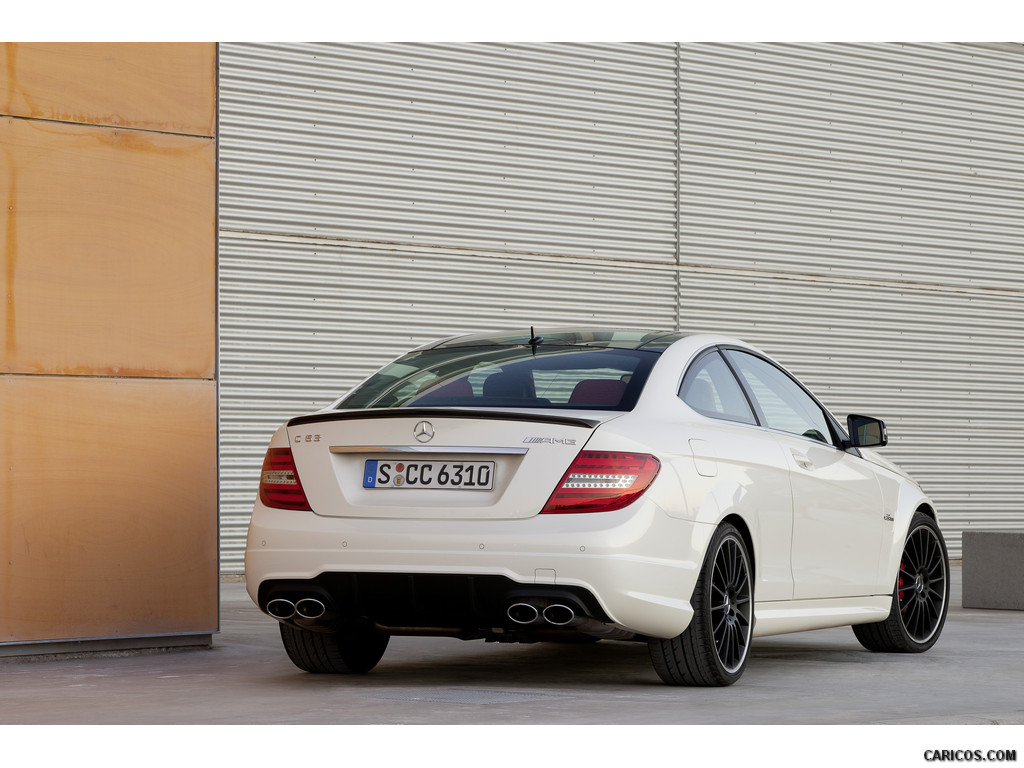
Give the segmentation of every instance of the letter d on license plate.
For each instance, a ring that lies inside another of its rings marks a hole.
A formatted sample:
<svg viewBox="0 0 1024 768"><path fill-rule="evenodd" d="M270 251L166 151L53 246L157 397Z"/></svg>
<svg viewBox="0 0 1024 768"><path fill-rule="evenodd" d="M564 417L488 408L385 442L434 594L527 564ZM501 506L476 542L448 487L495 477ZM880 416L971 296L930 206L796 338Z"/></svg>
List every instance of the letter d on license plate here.
<svg viewBox="0 0 1024 768"><path fill-rule="evenodd" d="M410 488L456 490L492 490L494 481L495 461L476 462L472 461L447 461L441 462L417 459L412 461L396 460L367 460L364 466L363 487L370 489L399 489Z"/></svg>

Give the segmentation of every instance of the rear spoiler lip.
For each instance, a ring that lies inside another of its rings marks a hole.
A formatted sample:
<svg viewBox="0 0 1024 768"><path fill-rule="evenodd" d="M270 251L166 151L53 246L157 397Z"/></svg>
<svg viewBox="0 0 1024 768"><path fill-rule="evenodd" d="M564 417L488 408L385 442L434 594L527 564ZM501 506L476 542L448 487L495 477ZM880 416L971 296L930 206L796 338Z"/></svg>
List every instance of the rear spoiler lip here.
<svg viewBox="0 0 1024 768"><path fill-rule="evenodd" d="M328 422L365 419L411 418L416 419L443 418L468 419L483 419L554 424L582 428L593 429L608 420L603 420L530 412L487 410L474 410L438 407L440 408L400 408L368 409L320 412L293 418L286 423L288 427ZM611 418L615 418L624 412L609 412Z"/></svg>

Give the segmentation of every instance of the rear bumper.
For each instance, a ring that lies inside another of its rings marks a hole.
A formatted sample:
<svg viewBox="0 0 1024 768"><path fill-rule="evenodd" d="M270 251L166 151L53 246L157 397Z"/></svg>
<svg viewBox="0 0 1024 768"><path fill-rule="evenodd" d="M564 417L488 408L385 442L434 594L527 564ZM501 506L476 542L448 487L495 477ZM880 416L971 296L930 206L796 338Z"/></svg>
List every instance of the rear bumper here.
<svg viewBox="0 0 1024 768"><path fill-rule="evenodd" d="M693 615L689 601L713 526L671 518L650 500L643 499L623 510L602 513L547 515L511 520L411 520L321 517L312 513L270 509L256 503L249 530L246 554L247 589L253 600L265 610L270 585L308 582L312 586L360 582L350 574L406 575L427 584L431 576L484 577L480 583L508 582L512 590L548 594L563 588L586 603L591 595L595 617L641 635L665 638L682 633ZM478 616L495 617L504 612L507 589L482 589ZM360 594L360 610L372 609L373 596ZM344 603L348 587L332 588Z"/></svg>

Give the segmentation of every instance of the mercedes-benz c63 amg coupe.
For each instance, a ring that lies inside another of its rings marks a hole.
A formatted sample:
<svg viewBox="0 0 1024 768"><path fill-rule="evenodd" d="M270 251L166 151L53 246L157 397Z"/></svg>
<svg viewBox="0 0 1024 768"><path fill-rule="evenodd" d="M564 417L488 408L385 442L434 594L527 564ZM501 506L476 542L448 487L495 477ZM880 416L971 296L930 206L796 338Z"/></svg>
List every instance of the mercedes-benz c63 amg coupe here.
<svg viewBox="0 0 1024 768"><path fill-rule="evenodd" d="M839 422L796 378L765 354L740 340L705 334L625 330L532 330L522 333L460 336L425 345L389 363L324 410L294 417L276 431L267 450L247 540L247 590L260 609L278 621L285 651L297 667L313 673L365 673L379 663L392 635L446 636L504 642L600 639L647 644L656 674L669 685L722 686L740 679L756 637L850 624L863 647L878 652L922 652L935 644L946 618L949 590L948 556L932 503L910 477L875 450L888 442L884 422L858 414Z"/></svg>

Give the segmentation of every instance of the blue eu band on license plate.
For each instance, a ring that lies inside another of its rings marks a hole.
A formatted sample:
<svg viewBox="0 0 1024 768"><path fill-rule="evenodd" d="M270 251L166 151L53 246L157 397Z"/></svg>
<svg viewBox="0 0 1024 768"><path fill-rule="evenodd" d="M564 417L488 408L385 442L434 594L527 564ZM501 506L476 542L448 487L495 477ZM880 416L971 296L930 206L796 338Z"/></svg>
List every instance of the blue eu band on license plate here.
<svg viewBox="0 0 1024 768"><path fill-rule="evenodd" d="M495 464L491 461L444 461L366 460L364 467L363 487L370 489L398 489L487 490L493 489Z"/></svg>

